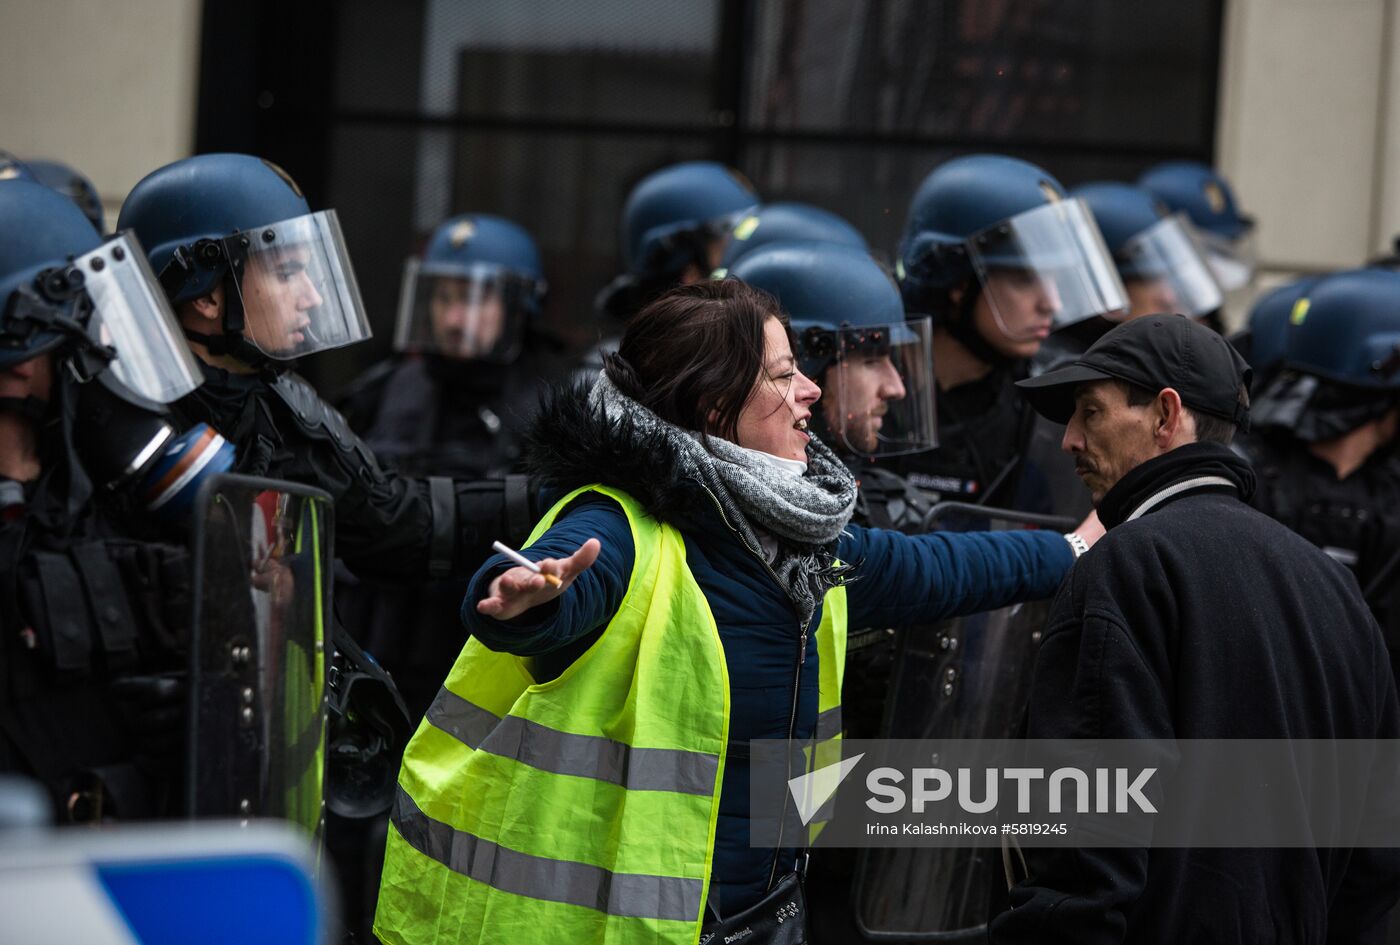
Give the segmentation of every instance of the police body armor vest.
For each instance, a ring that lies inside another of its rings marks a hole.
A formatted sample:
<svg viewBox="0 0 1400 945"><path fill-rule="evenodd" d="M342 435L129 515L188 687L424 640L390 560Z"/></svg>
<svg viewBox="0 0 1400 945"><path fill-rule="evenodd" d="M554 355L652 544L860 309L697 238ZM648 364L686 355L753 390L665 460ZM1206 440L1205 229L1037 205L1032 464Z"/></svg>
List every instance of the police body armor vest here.
<svg viewBox="0 0 1400 945"><path fill-rule="evenodd" d="M624 492L597 485L577 490L560 500L536 527L530 541L537 540L576 496L591 490L616 500L628 518L636 551L631 581L616 614L595 643L557 678L536 683L524 658L494 651L470 639L406 751L388 841L374 932L386 943L471 942L668 943L694 945L708 893L729 727L729 682L722 642L706 598L686 564L683 538L675 528L650 517ZM839 696L845 645L845 589L838 587L827 593L818 636L819 679L818 766L839 750Z"/></svg>
<svg viewBox="0 0 1400 945"><path fill-rule="evenodd" d="M937 401L939 440L938 448L893 459L888 465L917 488L938 494L938 499L1017 508L1025 504L1018 495L1025 472L1024 457L1034 415L1014 387L1015 375L1006 370L998 370L982 379L940 394Z"/></svg>

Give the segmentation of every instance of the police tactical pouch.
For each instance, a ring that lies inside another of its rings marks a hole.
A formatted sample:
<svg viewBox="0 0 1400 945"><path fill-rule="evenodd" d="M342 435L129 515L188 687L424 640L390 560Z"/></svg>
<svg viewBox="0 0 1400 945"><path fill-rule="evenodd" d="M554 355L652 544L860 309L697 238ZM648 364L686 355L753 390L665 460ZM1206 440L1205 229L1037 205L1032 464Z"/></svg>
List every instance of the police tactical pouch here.
<svg viewBox="0 0 1400 945"><path fill-rule="evenodd" d="M807 909L801 874L795 870L784 876L759 902L747 909L728 918L708 923L702 927L698 945L722 945L726 943L741 942L745 945L806 945L808 939L806 927Z"/></svg>
<svg viewBox="0 0 1400 945"><path fill-rule="evenodd" d="M337 624L334 629L335 657L328 681L329 730L327 738L327 758L326 805L333 813L350 819L372 817L389 809L394 796L398 766L404 748L413 730L411 717L390 675Z"/></svg>

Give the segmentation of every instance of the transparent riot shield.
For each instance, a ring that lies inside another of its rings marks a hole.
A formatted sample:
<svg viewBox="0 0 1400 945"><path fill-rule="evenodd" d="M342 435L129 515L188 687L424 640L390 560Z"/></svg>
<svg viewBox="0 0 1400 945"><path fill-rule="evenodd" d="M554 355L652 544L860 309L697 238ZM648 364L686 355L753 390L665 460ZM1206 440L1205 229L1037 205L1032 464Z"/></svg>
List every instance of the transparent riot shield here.
<svg viewBox="0 0 1400 945"><path fill-rule="evenodd" d="M1027 703L1036 654L1049 600L1012 605L998 610L944 620L936 624L902 628L897 633L894 669L885 710L884 737L911 739L1005 739L1016 735ZM865 935L875 940L948 942L983 941L993 879L1004 869L998 849L932 848L861 849L852 894L856 922ZM969 531L1041 528L1064 532L1074 528L1076 520L959 503L942 503L932 508L926 520L933 530Z"/></svg>
<svg viewBox="0 0 1400 945"><path fill-rule="evenodd" d="M1076 472L1074 457L1060 449L1066 427L1037 414L1033 420L1025 451L1025 463L1036 472L1038 484L1047 498L1048 510L1055 515L1071 518L1075 524L1081 521L1093 507L1090 491Z"/></svg>
<svg viewBox="0 0 1400 945"><path fill-rule="evenodd" d="M331 612L332 515L330 497L321 491L287 482L217 474L201 490L194 515L195 589L190 671L191 689L188 808L193 817L277 818L292 821L318 836L321 828L327 718L328 618Z"/></svg>

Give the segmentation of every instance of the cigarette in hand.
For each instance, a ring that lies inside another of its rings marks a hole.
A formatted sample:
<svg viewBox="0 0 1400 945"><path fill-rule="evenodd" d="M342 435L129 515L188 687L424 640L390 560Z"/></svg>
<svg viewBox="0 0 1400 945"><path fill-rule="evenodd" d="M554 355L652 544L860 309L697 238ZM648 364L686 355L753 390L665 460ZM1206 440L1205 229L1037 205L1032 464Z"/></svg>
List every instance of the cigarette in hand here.
<svg viewBox="0 0 1400 945"><path fill-rule="evenodd" d="M547 583L556 588L562 585L560 578L552 574L544 574L538 564L526 558L522 554L499 541L493 541L493 549L506 556L519 565L543 577Z"/></svg>

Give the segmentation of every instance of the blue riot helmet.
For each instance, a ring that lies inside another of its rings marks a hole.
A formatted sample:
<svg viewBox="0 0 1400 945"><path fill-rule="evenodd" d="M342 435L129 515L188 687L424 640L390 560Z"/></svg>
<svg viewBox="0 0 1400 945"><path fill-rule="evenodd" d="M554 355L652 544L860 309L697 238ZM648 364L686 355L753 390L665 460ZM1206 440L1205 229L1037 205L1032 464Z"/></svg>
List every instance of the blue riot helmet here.
<svg viewBox="0 0 1400 945"><path fill-rule="evenodd" d="M1188 161L1174 161L1156 165L1143 173L1136 183L1152 193L1172 211L1185 214L1197 230L1216 279L1224 291L1230 292L1246 287L1252 281L1256 267L1256 259L1252 241L1255 220L1240 211L1231 187L1224 177L1206 164Z"/></svg>
<svg viewBox="0 0 1400 945"><path fill-rule="evenodd" d="M100 234L105 228L104 213L100 196L89 178L70 166L58 161L42 159L30 159L25 162L37 181L69 198L88 218Z"/></svg>
<svg viewBox="0 0 1400 945"><path fill-rule="evenodd" d="M0 370L45 354L53 356L56 394L73 398L61 415L70 424L74 448L98 483L133 489L149 508L189 502L201 476L232 466L232 448L207 427L179 434L169 420L168 404L192 391L200 382L199 371L139 243L128 233L104 241L77 207L61 194L39 184L11 181L0 184ZM22 402L0 401L0 406L36 416L35 404L26 399Z"/></svg>
<svg viewBox="0 0 1400 945"><path fill-rule="evenodd" d="M821 419L819 430L842 452L869 457L896 455L930 449L936 445L936 421L931 353L931 324L928 317L906 320L902 300L894 281L867 252L856 247L814 241L774 242L743 255L728 274L775 296L792 321L802 372L816 380L824 392L814 415Z"/></svg>
<svg viewBox="0 0 1400 945"><path fill-rule="evenodd" d="M0 181L13 180L20 180L33 183L39 182L33 171L28 165L9 152L0 149Z"/></svg>
<svg viewBox="0 0 1400 945"><path fill-rule="evenodd" d="M646 176L630 190L621 215L620 238L621 254L626 270L598 294L594 308L624 322L658 295L686 279L701 279L716 267L723 242L736 219L758 205L759 199L751 184L736 171L716 162L696 161L667 166Z"/></svg>
<svg viewBox="0 0 1400 945"><path fill-rule="evenodd" d="M1336 438L1400 404L1400 273L1379 269L1355 269L1304 281L1291 305L1285 305L1287 294L1280 297L1278 309L1288 308L1288 326L1284 334L1281 370L1256 399L1254 413L1260 426L1283 428L1308 443Z"/></svg>
<svg viewBox="0 0 1400 945"><path fill-rule="evenodd" d="M1302 306L1300 314L1306 314L1308 291L1316 280L1315 277L1307 277L1271 289L1261 294L1251 307L1245 328L1229 339L1231 343L1252 366L1255 386L1261 392L1283 364L1288 337L1296 307Z"/></svg>
<svg viewBox="0 0 1400 945"><path fill-rule="evenodd" d="M184 334L214 354L230 354L252 365L285 360L366 340L371 332L337 216L333 210L312 212L297 184L284 170L265 160L241 154L207 154L181 160L152 172L132 189L119 214L118 228L136 231L171 302L178 307L222 290L222 305L191 314L181 311Z"/></svg>
<svg viewBox="0 0 1400 945"><path fill-rule="evenodd" d="M897 271L908 311L933 314L937 322L979 351L995 341L973 331L976 304L985 299L999 331L1011 343L1022 344L1046 337L1049 332L1094 316L1119 317L1128 309L1125 292L1091 213L1081 200L1068 198L1059 182L1045 170L1027 162L998 155L973 155L948 161L927 176L913 197L900 247ZM959 303L955 303L955 290L966 287Z"/></svg>
<svg viewBox="0 0 1400 945"><path fill-rule="evenodd" d="M1199 318L1219 309L1224 299L1189 223L1166 208L1150 191L1134 185L1114 182L1096 182L1074 188L1069 194L1084 201L1092 212L1124 284L1129 300L1129 318L1150 314L1177 313Z"/></svg>
<svg viewBox="0 0 1400 945"><path fill-rule="evenodd" d="M723 238L737 218L760 203L752 185L732 169L716 162L694 161L669 166L646 176L630 191L622 212L621 235L623 256L629 272L638 277L660 274L677 277L687 265L696 264L703 275L713 269L715 261L708 256L710 244Z"/></svg>
<svg viewBox="0 0 1400 945"><path fill-rule="evenodd" d="M818 207L797 202L782 202L763 205L739 217L730 230L719 265L713 275L720 278L744 255L770 243L796 241L817 241L838 243L869 252L868 242L853 226L840 216Z"/></svg>
<svg viewBox="0 0 1400 945"><path fill-rule="evenodd" d="M421 257L409 258L405 268L395 340L396 350L440 355L451 359L511 363L520 356L529 320L540 316L546 286L537 245L527 231L509 220L483 213L453 217L434 230Z"/></svg>

